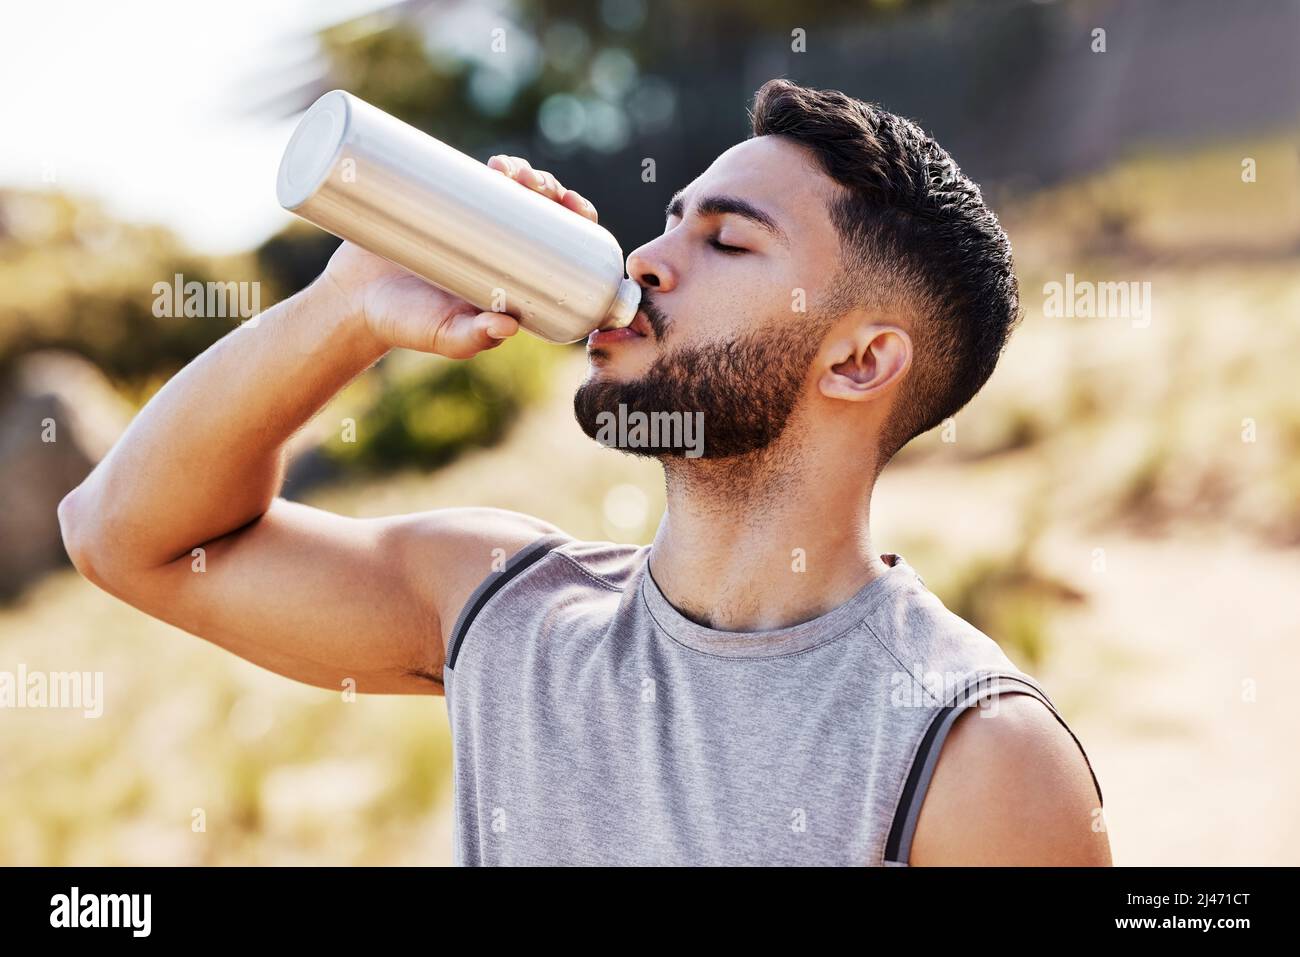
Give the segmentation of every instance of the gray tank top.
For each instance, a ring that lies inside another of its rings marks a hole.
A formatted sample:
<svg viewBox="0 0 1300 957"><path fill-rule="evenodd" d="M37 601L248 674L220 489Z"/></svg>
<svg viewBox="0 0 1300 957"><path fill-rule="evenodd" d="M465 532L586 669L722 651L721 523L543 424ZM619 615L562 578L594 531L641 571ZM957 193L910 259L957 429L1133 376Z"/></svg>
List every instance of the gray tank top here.
<svg viewBox="0 0 1300 957"><path fill-rule="evenodd" d="M482 582L463 608L449 642L443 681L453 743L454 862L463 865L907 865L916 820L946 733L962 710L996 694L1030 693L1066 723L1037 682L1015 667L995 642L943 606L901 556L881 556L891 568L842 605L813 620L777 630L744 633L713 630L684 617L663 596L648 569L649 547L547 536L519 552Z"/></svg>

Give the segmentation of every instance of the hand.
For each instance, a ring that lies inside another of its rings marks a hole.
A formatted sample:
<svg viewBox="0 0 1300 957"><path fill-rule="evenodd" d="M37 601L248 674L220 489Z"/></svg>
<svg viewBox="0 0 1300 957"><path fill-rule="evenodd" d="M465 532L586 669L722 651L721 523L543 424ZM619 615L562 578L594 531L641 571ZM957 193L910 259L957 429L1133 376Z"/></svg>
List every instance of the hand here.
<svg viewBox="0 0 1300 957"><path fill-rule="evenodd" d="M524 185L559 203L594 222L598 222L598 215L594 206L577 192L562 186L551 173L533 169L526 159L513 156L495 155L488 159L487 165L504 173Z"/></svg>
<svg viewBox="0 0 1300 957"><path fill-rule="evenodd" d="M381 345L391 348L406 348L463 360L498 345L518 331L518 320L505 313L479 311L477 307L346 240L334 253L319 280L323 293L335 298L344 310L362 320ZM525 158L495 155L486 164L595 223L598 218L596 208L576 191L565 189L549 172L534 170Z"/></svg>

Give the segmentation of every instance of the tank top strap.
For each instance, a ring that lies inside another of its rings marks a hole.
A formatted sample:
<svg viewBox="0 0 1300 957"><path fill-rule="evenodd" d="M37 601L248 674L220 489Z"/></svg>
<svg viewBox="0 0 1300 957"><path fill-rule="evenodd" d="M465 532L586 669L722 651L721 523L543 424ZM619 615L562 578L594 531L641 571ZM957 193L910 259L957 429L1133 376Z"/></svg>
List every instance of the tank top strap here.
<svg viewBox="0 0 1300 957"><path fill-rule="evenodd" d="M563 535L549 534L543 536L518 551L508 558L501 569L488 574L465 602L449 639L446 668L453 670L464 639L475 619L492 598L509 582L517 577L556 548L573 540Z"/></svg>
<svg viewBox="0 0 1300 957"><path fill-rule="evenodd" d="M930 721L913 757L892 822L886 843L883 864L887 866L909 866L910 850L921 808L945 739L954 722L965 710L991 696L1018 693L1029 694L1042 702L1069 733L1083 754L1097 792L1100 807L1103 799L1100 786L1087 754L1078 738L1038 683L1025 674L1007 672L979 673L956 690L947 704L939 708Z"/></svg>

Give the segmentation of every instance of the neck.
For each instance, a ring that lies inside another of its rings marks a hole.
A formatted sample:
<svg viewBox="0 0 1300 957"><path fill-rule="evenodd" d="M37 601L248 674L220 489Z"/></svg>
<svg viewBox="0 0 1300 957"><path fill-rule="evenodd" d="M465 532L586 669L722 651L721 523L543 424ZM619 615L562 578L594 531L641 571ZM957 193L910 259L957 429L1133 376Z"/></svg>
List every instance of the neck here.
<svg viewBox="0 0 1300 957"><path fill-rule="evenodd" d="M869 528L870 493L869 464L845 467L854 451L846 448L817 452L784 443L794 430L787 429L781 439L759 452L716 460L664 459L667 507L653 542L650 561L651 573L665 596L682 614L704 626L727 631L756 631L788 627L819 616L840 605L888 568L872 550Z"/></svg>

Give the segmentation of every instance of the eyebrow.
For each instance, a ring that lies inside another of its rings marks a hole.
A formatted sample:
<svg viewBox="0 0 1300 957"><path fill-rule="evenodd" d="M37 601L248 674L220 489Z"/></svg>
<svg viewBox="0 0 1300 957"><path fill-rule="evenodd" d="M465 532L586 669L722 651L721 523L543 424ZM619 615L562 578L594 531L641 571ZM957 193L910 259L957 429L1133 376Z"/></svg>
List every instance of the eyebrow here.
<svg viewBox="0 0 1300 957"><path fill-rule="evenodd" d="M698 215L705 216L736 215L749 220L767 231L783 244L789 246L789 239L785 232L771 215L747 201L733 196L723 195L705 196L697 202L695 207ZM665 218L673 216L683 216L684 206L684 189L676 191L665 211Z"/></svg>

